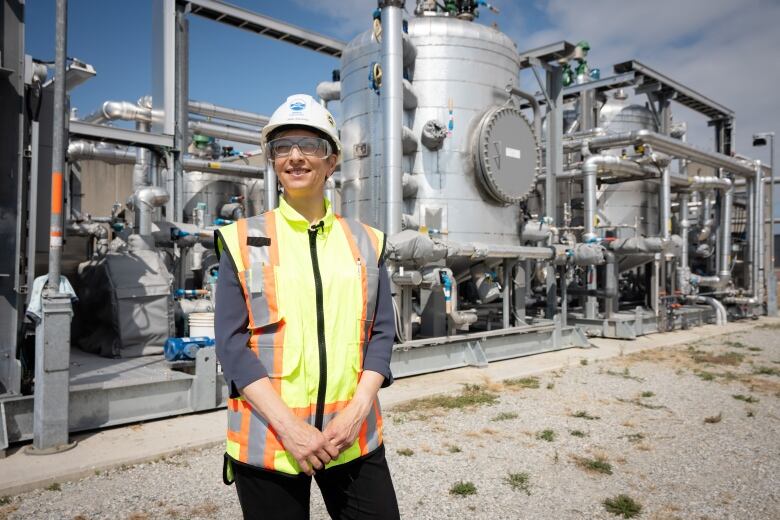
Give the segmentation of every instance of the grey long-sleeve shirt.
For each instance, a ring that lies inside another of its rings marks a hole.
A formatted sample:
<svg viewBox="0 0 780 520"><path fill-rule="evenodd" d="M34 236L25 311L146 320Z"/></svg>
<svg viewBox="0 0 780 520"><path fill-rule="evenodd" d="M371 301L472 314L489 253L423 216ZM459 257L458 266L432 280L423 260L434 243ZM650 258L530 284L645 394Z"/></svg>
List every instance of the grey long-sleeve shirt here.
<svg viewBox="0 0 780 520"><path fill-rule="evenodd" d="M242 289L228 255L224 254L220 257L215 319L216 352L232 396L238 396L238 390L268 375L258 358L247 346L250 335L248 327L248 314ZM363 368L380 373L385 377L383 387L389 386L393 380L390 368L390 361L394 337L394 314L389 280L383 261L379 265L379 279L377 301L373 330L366 349L366 354L363 361Z"/></svg>

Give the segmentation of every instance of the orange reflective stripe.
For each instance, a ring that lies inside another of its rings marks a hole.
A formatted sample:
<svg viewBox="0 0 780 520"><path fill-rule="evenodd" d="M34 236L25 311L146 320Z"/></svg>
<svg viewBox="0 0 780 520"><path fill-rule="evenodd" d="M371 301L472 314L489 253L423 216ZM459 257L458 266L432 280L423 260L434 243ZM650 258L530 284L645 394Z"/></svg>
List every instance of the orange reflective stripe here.
<svg viewBox="0 0 780 520"><path fill-rule="evenodd" d="M264 467L270 469L275 469L275 457L276 451L284 450L283 445L279 442L277 433L269 423L267 432L264 450Z"/></svg>
<svg viewBox="0 0 780 520"><path fill-rule="evenodd" d="M368 420L364 419L363 423L362 423L358 439L360 450L361 455L365 455L367 452L367 444L368 424Z"/></svg>
<svg viewBox="0 0 780 520"><path fill-rule="evenodd" d="M375 398L373 406L373 410L376 417L376 427L378 442L378 444L382 444L383 440L383 434L382 436L383 426L383 420L378 406L378 402Z"/></svg>

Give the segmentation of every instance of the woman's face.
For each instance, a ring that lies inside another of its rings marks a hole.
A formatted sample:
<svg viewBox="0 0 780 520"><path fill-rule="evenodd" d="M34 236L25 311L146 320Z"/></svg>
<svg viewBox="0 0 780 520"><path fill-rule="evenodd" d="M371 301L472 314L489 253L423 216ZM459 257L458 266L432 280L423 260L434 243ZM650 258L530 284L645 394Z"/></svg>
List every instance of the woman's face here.
<svg viewBox="0 0 780 520"><path fill-rule="evenodd" d="M335 169L337 158L333 153L325 157L318 157L314 155L304 155L298 146L293 146L288 155L284 157L278 157L273 160L274 170L286 193L293 197L323 197L325 181ZM282 138L312 137L316 138L320 137L316 132L304 129L285 130L274 136L274 140Z"/></svg>

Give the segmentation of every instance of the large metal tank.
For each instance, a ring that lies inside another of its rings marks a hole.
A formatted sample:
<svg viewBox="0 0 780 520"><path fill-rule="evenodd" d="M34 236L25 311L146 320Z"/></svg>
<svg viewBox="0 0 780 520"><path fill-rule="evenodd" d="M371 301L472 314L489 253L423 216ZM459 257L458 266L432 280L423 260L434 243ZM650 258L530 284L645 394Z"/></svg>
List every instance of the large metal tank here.
<svg viewBox="0 0 780 520"><path fill-rule="evenodd" d="M243 196L246 210L248 215L255 215L262 212L263 204L263 187L262 180L240 178L202 172L188 172L184 178L184 222L193 223L193 212L200 202L205 204L205 225L212 225L215 219L220 216L220 208L235 196Z"/></svg>
<svg viewBox="0 0 780 520"><path fill-rule="evenodd" d="M656 236L660 235L658 184L650 181L634 181L604 186L600 191L598 204L600 213L607 221L600 224L616 226L615 235L619 238L635 236ZM603 106L599 115L599 125L609 133L621 133L645 129L653 131L659 130L651 110L643 106L629 103L626 96L622 91L618 91ZM612 154L621 154L622 150L614 150ZM633 154L633 149L627 151Z"/></svg>
<svg viewBox="0 0 780 520"><path fill-rule="evenodd" d="M421 16L409 20L407 38L413 43L417 56L406 46L404 69L417 98L417 107L405 107L403 123L418 141L417 149L403 156L404 176L417 186L416 194L406 186L404 205L407 226L421 225L456 242L484 242L500 244L519 244L518 227L521 201L531 189L538 162L537 144L529 123L507 101L506 84L515 82L519 72L518 56L514 43L500 31L477 23L439 16ZM350 41L343 54L341 68L344 162L342 168L342 212L382 228L384 189L382 174L382 123L380 97L369 85L369 72L374 63L381 62L380 45L369 31ZM439 150L433 150L419 143L424 126L432 119L442 124L448 134Z"/></svg>

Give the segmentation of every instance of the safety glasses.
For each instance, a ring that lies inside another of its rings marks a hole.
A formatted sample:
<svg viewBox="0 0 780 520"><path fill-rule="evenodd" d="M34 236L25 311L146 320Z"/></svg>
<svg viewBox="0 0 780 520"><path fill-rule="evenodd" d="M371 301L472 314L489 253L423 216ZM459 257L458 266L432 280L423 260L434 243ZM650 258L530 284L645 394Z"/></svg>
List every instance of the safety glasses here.
<svg viewBox="0 0 780 520"><path fill-rule="evenodd" d="M268 155L272 160L289 156L291 154L294 147L298 148L301 154L321 158L329 156L332 152L330 144L326 139L315 137L282 137L269 142L267 148Z"/></svg>

